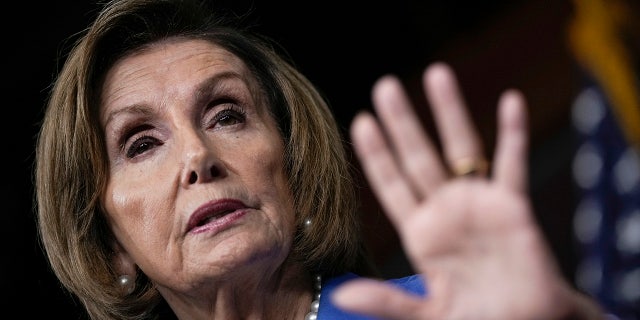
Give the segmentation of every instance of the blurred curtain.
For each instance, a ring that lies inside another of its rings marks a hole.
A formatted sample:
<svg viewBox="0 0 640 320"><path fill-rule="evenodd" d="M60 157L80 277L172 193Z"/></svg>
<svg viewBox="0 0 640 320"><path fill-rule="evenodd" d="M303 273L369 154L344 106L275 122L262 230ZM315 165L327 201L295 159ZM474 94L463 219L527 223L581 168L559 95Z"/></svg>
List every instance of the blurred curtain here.
<svg viewBox="0 0 640 320"><path fill-rule="evenodd" d="M576 242L581 257L575 273L575 282L578 287L598 300L606 310L625 320L640 320L640 101L637 63L640 43L639 7L635 0L574 0L574 14L569 26L568 43L582 81L572 107L572 125L575 133L576 148L572 166L577 195L577 202L573 223Z"/></svg>

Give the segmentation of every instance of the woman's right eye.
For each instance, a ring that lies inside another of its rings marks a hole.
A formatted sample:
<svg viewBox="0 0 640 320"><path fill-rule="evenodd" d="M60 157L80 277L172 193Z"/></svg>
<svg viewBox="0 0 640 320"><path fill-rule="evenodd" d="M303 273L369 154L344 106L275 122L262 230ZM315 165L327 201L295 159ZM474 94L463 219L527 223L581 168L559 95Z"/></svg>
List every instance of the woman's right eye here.
<svg viewBox="0 0 640 320"><path fill-rule="evenodd" d="M131 143L126 147L126 154L127 158L133 158L140 155L157 146L161 144L159 140L151 136L145 135L138 137Z"/></svg>

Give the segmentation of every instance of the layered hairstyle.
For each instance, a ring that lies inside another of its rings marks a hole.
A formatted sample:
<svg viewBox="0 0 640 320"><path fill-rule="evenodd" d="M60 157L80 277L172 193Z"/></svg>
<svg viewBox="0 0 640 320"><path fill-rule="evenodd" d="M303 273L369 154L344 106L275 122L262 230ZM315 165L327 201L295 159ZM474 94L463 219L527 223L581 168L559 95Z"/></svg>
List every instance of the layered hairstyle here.
<svg viewBox="0 0 640 320"><path fill-rule="evenodd" d="M262 88L258 94L265 101L278 125L285 146L284 165L294 200L297 228L290 258L298 260L310 273L333 275L349 271L367 275L371 271L361 233L358 214L358 195L348 150L340 130L323 95L295 66L284 50L267 38L240 26L239 21L228 15L216 15L209 4L184 0L116 0L106 4L93 23L79 35L65 57L65 61L52 86L37 141L35 172L35 199L40 240L52 269L63 285L81 301L92 319L157 319L172 316L166 304L153 285L142 273L137 276L135 292L124 296L117 284L118 274L113 263L112 236L99 200L108 180L109 168L104 135L98 117L102 82L106 73L118 59L143 49L148 45L171 38L208 40L242 59ZM311 226L305 227L306 219L311 219Z"/></svg>

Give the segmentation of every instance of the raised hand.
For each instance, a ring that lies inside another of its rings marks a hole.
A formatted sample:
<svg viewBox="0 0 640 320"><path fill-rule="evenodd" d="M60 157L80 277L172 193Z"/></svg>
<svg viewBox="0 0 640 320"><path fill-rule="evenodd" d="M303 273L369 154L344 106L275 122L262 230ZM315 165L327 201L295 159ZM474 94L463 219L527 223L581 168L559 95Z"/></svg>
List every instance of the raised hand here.
<svg viewBox="0 0 640 320"><path fill-rule="evenodd" d="M527 192L527 136L525 99L517 90L506 90L498 100L498 136L490 174L479 136L469 115L452 70L446 64L436 63L426 68L423 79L425 92L435 120L443 151L442 156L422 127L399 80L391 76L382 77L373 87L373 100L377 118L366 112L357 115L352 124L351 133L354 146L370 185L400 237L404 249L414 269L426 277L427 297L418 297L404 293L374 280L356 280L341 287L333 297L335 303L346 309L389 319L561 319L575 312L577 294L562 277L535 221Z"/></svg>

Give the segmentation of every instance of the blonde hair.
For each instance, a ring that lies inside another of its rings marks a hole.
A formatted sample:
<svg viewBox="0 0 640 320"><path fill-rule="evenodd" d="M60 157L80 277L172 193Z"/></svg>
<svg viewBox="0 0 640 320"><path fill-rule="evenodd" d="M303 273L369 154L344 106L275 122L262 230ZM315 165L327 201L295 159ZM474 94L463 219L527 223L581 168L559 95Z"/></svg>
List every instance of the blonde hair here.
<svg viewBox="0 0 640 320"><path fill-rule="evenodd" d="M290 256L304 265L309 272L318 272L329 276L349 271L366 274L371 271L361 236L357 211L357 193L353 182L352 169L341 133L324 97L294 66L281 49L265 38L250 34L221 17L214 17L209 9L196 2L164 0L118 0L108 3L71 50L51 92L37 141L35 177L39 234L50 265L62 284L80 300L92 319L155 319L172 315L162 298L144 275L138 277L136 291L124 297L116 284L117 273L112 265L111 232L105 220L99 199L108 178L108 162L105 150L103 133L97 119L100 84L105 73L116 60L149 44L172 37L207 39L243 59L261 85L261 92L279 126L285 145L285 166L296 209L298 230L294 236L294 248ZM308 228L304 228L307 217L313 221Z"/></svg>

